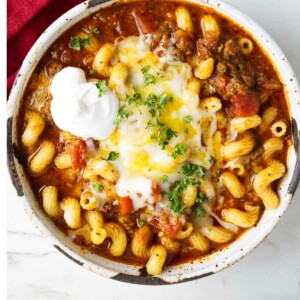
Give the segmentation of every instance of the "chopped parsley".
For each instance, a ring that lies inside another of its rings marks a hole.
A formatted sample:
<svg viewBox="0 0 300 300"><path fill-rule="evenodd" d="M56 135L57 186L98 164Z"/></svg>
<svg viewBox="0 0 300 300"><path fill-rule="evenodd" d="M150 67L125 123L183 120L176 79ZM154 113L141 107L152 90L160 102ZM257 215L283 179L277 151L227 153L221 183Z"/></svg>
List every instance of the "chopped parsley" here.
<svg viewBox="0 0 300 300"><path fill-rule="evenodd" d="M209 160L209 164L210 163L214 164L216 162L216 158L212 156L211 156Z"/></svg>
<svg viewBox="0 0 300 300"><path fill-rule="evenodd" d="M157 108L158 109L162 109L167 104L168 98L167 94L161 94L158 99ZM173 99L171 96L170 99Z"/></svg>
<svg viewBox="0 0 300 300"><path fill-rule="evenodd" d="M114 120L114 124L118 124L124 119L128 119L129 116L133 113L125 110L125 105L124 105L119 108L118 114L115 121Z"/></svg>
<svg viewBox="0 0 300 300"><path fill-rule="evenodd" d="M184 131L187 135L189 131L188 128L184 128Z"/></svg>
<svg viewBox="0 0 300 300"><path fill-rule="evenodd" d="M114 161L119 157L119 153L114 151L111 151L108 156L107 160L110 161Z"/></svg>
<svg viewBox="0 0 300 300"><path fill-rule="evenodd" d="M174 159L178 158L177 157L186 153L188 149L188 146L185 144L181 145L177 143L175 146L174 151L171 153L171 157Z"/></svg>
<svg viewBox="0 0 300 300"><path fill-rule="evenodd" d="M90 44L90 39L89 37L81 38L76 36L74 37L70 37L71 43L70 42L70 46L73 50L80 51L82 47L82 46L86 46L86 45Z"/></svg>
<svg viewBox="0 0 300 300"><path fill-rule="evenodd" d="M168 141L162 138L158 138L157 142L158 140L158 143L159 147L160 146L162 150L165 150L165 148L168 144Z"/></svg>
<svg viewBox="0 0 300 300"><path fill-rule="evenodd" d="M147 85L154 84L156 80L155 81L155 76L151 74L149 74L150 67L148 66L141 68L141 71L144 76L144 85L147 86Z"/></svg>
<svg viewBox="0 0 300 300"><path fill-rule="evenodd" d="M162 179L162 183L167 183L168 181L168 176L167 175L163 175Z"/></svg>
<svg viewBox="0 0 300 300"><path fill-rule="evenodd" d="M91 184L94 191L99 193L100 192L105 188L100 184L97 182L92 182L92 184Z"/></svg>
<svg viewBox="0 0 300 300"><path fill-rule="evenodd" d="M204 192L200 191L197 196L195 202L195 213L197 217L203 217L205 214L205 210L202 204L205 202L209 203L213 200L210 198L208 198Z"/></svg>
<svg viewBox="0 0 300 300"><path fill-rule="evenodd" d="M142 74L147 74L149 72L150 68L149 66L146 66L141 69Z"/></svg>
<svg viewBox="0 0 300 300"><path fill-rule="evenodd" d="M148 95L147 100L143 103L152 110L152 113L149 109L150 114L153 116L154 116L156 112L159 116L159 110L163 109L166 105L169 102L173 102L173 97L169 97L168 95L164 93L158 96L152 93Z"/></svg>
<svg viewBox="0 0 300 300"><path fill-rule="evenodd" d="M102 97L107 91L106 83L105 80L99 80L96 84L97 89L98 87L98 97Z"/></svg>
<svg viewBox="0 0 300 300"><path fill-rule="evenodd" d="M157 125L163 127L168 126L166 124L158 119L157 120Z"/></svg>
<svg viewBox="0 0 300 300"><path fill-rule="evenodd" d="M193 120L192 119L191 115L185 115L187 116L183 117L184 122L189 123Z"/></svg>
<svg viewBox="0 0 300 300"><path fill-rule="evenodd" d="M154 108L150 108L149 112L153 118L155 116L156 112Z"/></svg>
<svg viewBox="0 0 300 300"><path fill-rule="evenodd" d="M151 122L150 119L147 123L147 127L146 125L145 129L149 129L153 127L154 126Z"/></svg>
<svg viewBox="0 0 300 300"><path fill-rule="evenodd" d="M130 106L132 103L141 104L142 100L141 94L140 93L136 93L134 94L131 96L130 96L126 94L125 102L126 101Z"/></svg>
<svg viewBox="0 0 300 300"><path fill-rule="evenodd" d="M167 103L173 101L173 97L170 97L166 94L162 94L158 96L152 93L150 93L147 98L143 103L149 110L150 115L154 118L156 117L156 125L153 121L149 120L146 125L145 129L149 129L154 128L156 133L151 134L151 139L156 140L162 150L165 150L165 146L168 145L170 140L175 136L177 137L177 133L167 126L167 124L161 121L158 117L162 114L161 110L165 107ZM131 96L126 95L126 101L129 105L135 102L139 104L143 102L140 94L135 94ZM147 74L150 68L148 66L141 69L143 74Z"/></svg>
<svg viewBox="0 0 300 300"><path fill-rule="evenodd" d="M142 227L147 224L147 222L143 220L140 220L139 223L140 227Z"/></svg>
<svg viewBox="0 0 300 300"><path fill-rule="evenodd" d="M197 217L204 217L205 215L205 210L201 204L200 206L196 206L195 211L196 218Z"/></svg>
<svg viewBox="0 0 300 300"><path fill-rule="evenodd" d="M93 31L94 33L98 35L100 32L98 28L94 28Z"/></svg>
<svg viewBox="0 0 300 300"><path fill-rule="evenodd" d="M93 75L97 73L96 72L94 69L90 69L89 71L89 75Z"/></svg>
<svg viewBox="0 0 300 300"><path fill-rule="evenodd" d="M198 185L200 182L196 180L190 178L186 178L175 182L174 187L170 192L164 193L163 192L163 196L169 199L170 203L170 207L174 215L177 216L184 210L186 206L182 203L181 204L181 199L180 192L184 190L189 184L196 185Z"/></svg>
<svg viewBox="0 0 300 300"><path fill-rule="evenodd" d="M201 203L206 202L210 203L213 200L210 198L208 198L204 192L200 191L197 196L196 199L196 201L195 202L199 204L203 204Z"/></svg>
<svg viewBox="0 0 300 300"><path fill-rule="evenodd" d="M149 94L145 102L144 103L145 106L149 107L149 112L152 117L156 117L157 129L158 132L156 136L152 135L150 139L156 139L158 143L162 150L165 150L165 146L169 144L169 141L173 138L171 137L177 136L177 132L173 131L172 129L168 127L166 123L162 122L159 118L162 112L160 111L164 108L168 101L172 102L174 98L168 96L167 94L162 94L159 96L156 95L151 93L152 94ZM146 128L147 130L151 127L147 126ZM143 71L145 72L149 69L147 68L147 69Z"/></svg>
<svg viewBox="0 0 300 300"><path fill-rule="evenodd" d="M155 104L157 100L157 96L156 95L151 93L152 94L149 94L146 101L145 100L145 105L149 107L155 106L153 105Z"/></svg>
<svg viewBox="0 0 300 300"><path fill-rule="evenodd" d="M184 165L183 166L182 168L184 175L189 177L194 175L198 176L203 179L205 176L206 169L200 165L194 164L192 163L188 163Z"/></svg>
<svg viewBox="0 0 300 300"><path fill-rule="evenodd" d="M174 131L165 124L157 119L157 123L159 126L158 132L157 141L162 150L165 150L165 146L169 144L169 142L173 137L177 137L178 136L177 132Z"/></svg>

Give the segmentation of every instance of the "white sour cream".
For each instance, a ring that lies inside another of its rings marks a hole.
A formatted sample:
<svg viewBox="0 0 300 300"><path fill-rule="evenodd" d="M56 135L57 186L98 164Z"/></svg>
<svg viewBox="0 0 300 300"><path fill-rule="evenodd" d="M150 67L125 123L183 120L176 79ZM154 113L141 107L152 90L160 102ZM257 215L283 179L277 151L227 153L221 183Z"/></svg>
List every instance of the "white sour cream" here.
<svg viewBox="0 0 300 300"><path fill-rule="evenodd" d="M101 97L98 96L98 89L94 83L86 81L85 74L82 69L73 67L66 67L56 74L52 81L50 91L53 97L51 105L51 114L56 125L61 129L69 132L74 135L85 139L90 138L97 140L102 140L108 138L113 132L116 126L114 122L117 116L119 107L119 102L115 93L108 88L105 94Z"/></svg>

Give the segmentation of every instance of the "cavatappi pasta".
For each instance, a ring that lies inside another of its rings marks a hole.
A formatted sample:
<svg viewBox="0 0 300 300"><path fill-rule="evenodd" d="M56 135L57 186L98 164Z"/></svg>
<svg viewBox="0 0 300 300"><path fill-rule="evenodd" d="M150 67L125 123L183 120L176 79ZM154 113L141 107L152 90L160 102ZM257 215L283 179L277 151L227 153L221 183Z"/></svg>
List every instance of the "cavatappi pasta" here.
<svg viewBox="0 0 300 300"><path fill-rule="evenodd" d="M19 145L32 189L48 217L77 244L97 254L116 261L145 267L149 275L159 275L167 265L177 264L206 256L232 242L258 223L265 210L276 209L280 202L277 191L278 183L287 171L286 165L287 149L291 144L289 115L283 88L273 66L251 35L214 11L195 5L177 2L156 0L124 3L101 9L74 26L53 43L34 71L25 92L19 120Z"/></svg>

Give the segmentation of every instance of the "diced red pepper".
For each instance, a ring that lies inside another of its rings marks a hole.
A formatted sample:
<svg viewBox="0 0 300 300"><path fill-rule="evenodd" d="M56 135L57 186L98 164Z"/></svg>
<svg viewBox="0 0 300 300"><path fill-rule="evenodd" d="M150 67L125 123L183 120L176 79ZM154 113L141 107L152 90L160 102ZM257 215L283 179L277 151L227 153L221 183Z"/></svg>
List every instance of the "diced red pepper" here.
<svg viewBox="0 0 300 300"><path fill-rule="evenodd" d="M85 166L86 163L85 160L87 156L88 152L86 144L85 145L84 141L77 139L73 140L66 146L66 151L70 154L72 167L74 169L79 169Z"/></svg>
<svg viewBox="0 0 300 300"><path fill-rule="evenodd" d="M133 209L133 204L131 198L128 196L124 196L126 197L121 197L120 200L121 213L124 215L128 214L132 212L134 208Z"/></svg>

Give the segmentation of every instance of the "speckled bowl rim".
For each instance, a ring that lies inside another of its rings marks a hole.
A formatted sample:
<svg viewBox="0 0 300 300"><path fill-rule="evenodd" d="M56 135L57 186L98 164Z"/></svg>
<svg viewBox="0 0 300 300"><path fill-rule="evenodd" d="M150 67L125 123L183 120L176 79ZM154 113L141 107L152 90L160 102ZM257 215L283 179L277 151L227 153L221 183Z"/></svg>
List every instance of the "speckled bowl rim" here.
<svg viewBox="0 0 300 300"><path fill-rule="evenodd" d="M20 101L28 80L37 62L57 37L66 30L85 16L103 7L109 6L118 1L96 0L91 0L82 3L67 12L46 29L28 53L16 78L7 105L8 116L7 121L7 161L12 182L20 199L20 203L31 220L41 233L45 237L52 243L54 247L74 262L81 266L105 277L136 284L155 285L178 283L197 279L214 274L237 262L261 243L276 225L289 205L297 187L300 177L300 148L298 127L300 120L299 87L296 77L286 58L278 46L266 32L250 18L231 6L221 1L213 0L187 0L186 3L193 3L211 7L246 29L268 54L278 71L285 86L285 91L288 98L292 126L291 130L294 143L289 152L288 167L288 172L280 184L279 192L280 200L280 206L274 211L264 213L262 218L258 225L250 230L234 243L223 249L221 254L215 252L207 258L190 263L168 267L160 276L150 277L141 275L139 268L118 263L99 257L80 249L66 238L45 215L40 206L35 199L26 179L22 165L22 158L18 149L16 135L16 123ZM261 225L262 221L265 226Z"/></svg>

